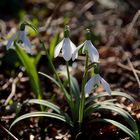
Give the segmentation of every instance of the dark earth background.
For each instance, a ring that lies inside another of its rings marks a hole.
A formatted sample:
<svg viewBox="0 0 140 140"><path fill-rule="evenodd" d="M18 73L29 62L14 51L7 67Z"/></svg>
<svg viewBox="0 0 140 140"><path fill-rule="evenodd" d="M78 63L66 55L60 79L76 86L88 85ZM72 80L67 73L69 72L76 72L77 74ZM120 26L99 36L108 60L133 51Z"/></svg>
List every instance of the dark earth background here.
<svg viewBox="0 0 140 140"><path fill-rule="evenodd" d="M140 53L140 23L139 12L140 4L139 0L90 0L58 0L10 0L0 0L0 126L0 140L5 140L9 139L8 134L3 128L9 129L10 125L15 118L15 108L17 107L17 103L23 104L24 100L35 98L29 83L29 79L24 68L21 64L16 54L13 50L6 51L7 38L13 34L18 29L19 25L22 21L29 21L37 27L39 31L39 36L32 31L29 31L29 36L31 41L34 46L34 54L35 56L40 49L39 42L39 38L45 41L47 48L54 37L59 36L61 39L65 25L69 25L71 30L70 35L71 40L77 45L78 45L85 40L85 31L88 27L92 32L92 40L100 54L100 71L102 75L110 85L112 90L121 91L127 93L135 98L138 103L140 100ZM56 120L45 118L43 119L43 123L37 118L32 118L20 122L12 128L11 132L19 139L24 140L51 140L56 139L69 140L73 139L73 133L67 125ZM78 139L113 140L130 140L130 138L116 127L106 124L95 124L91 125L85 124L85 137L80 138ZM41 84L43 91L43 99L52 100L62 108L67 110L67 105L60 90L55 87L50 81L42 76L40 76ZM81 81L84 67L84 58L82 55L78 60L73 63L71 63L72 69L71 73L75 76L81 85ZM140 126L140 114L139 110L135 111L132 111L133 105L124 98L118 98L118 100L132 115ZM49 68L47 59L42 53L42 55L37 66L38 71L44 72L53 75ZM20 115L24 114L31 111L39 110L38 106L32 105L34 106L26 106L22 108ZM60 57L54 60L54 63L57 69L63 68L64 64L64 60ZM16 90L13 96L9 102L6 102L12 90L12 86L13 82L16 82ZM114 115L107 112L102 112L102 115L108 115L111 119ZM99 92L103 91L103 87L99 87L96 94ZM116 120L122 121L120 117L116 115Z"/></svg>

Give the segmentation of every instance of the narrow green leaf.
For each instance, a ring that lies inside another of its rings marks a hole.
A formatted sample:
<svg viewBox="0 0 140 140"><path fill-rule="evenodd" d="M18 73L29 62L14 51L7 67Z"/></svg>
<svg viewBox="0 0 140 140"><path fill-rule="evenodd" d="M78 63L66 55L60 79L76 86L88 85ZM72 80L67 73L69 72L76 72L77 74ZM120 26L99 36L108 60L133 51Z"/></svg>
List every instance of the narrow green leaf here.
<svg viewBox="0 0 140 140"><path fill-rule="evenodd" d="M61 88L60 84L52 77L44 73L40 72L38 73L40 74L51 80L53 82L60 88Z"/></svg>
<svg viewBox="0 0 140 140"><path fill-rule="evenodd" d="M44 100L35 99L31 99L27 101L27 103L32 104L37 104L45 106L53 110L59 114L63 116L66 116L64 117L68 119L67 120L71 121L71 120L67 113L66 113L58 106L48 101Z"/></svg>
<svg viewBox="0 0 140 140"><path fill-rule="evenodd" d="M54 55L54 50L56 46L59 39L59 35L58 34L51 40L49 48L49 53L51 61L53 61Z"/></svg>
<svg viewBox="0 0 140 140"><path fill-rule="evenodd" d="M60 109L61 108L56 105L50 102L45 100L35 99L30 99L29 101L28 99L26 103L33 104L39 104L43 105L52 109L58 113L61 114L62 110Z"/></svg>
<svg viewBox="0 0 140 140"><path fill-rule="evenodd" d="M11 129L15 124L24 119L26 119L32 117L45 117L54 118L62 121L67 123L71 126L73 127L73 123L69 120L66 120L68 119L63 116L55 113L43 112L30 112L32 113L28 113L23 115L19 117L15 120L14 121L11 125L10 128Z"/></svg>
<svg viewBox="0 0 140 140"><path fill-rule="evenodd" d="M36 66L35 66L33 58L28 56L24 51L25 50L21 49L15 42L14 46L15 44L17 55L18 53L18 56L26 69L27 73L29 77L30 81L33 91L36 95L38 99L42 99L42 91L40 85L40 83L37 70L36 71Z"/></svg>
<svg viewBox="0 0 140 140"><path fill-rule="evenodd" d="M72 91L76 100L79 102L80 100L80 92L79 85L75 77L71 76L70 79L71 77L71 85Z"/></svg>
<svg viewBox="0 0 140 140"><path fill-rule="evenodd" d="M101 122L110 123L114 125L119 128L126 133L134 140L139 140L139 138L128 128L122 124L116 121L109 119L94 119L96 120L92 120L92 122Z"/></svg>
<svg viewBox="0 0 140 140"><path fill-rule="evenodd" d="M128 99L133 103L135 103L136 102L134 98L127 94L123 92L116 91L112 91L111 95L112 93L112 96L120 96L124 97ZM93 97L88 98L86 102L86 104L87 104L97 99L98 98L105 97L103 96L108 96L108 93L107 92L103 92L101 93L100 93L97 95Z"/></svg>
<svg viewBox="0 0 140 140"><path fill-rule="evenodd" d="M101 110L105 110L105 109L116 112L122 116L133 130L133 132L137 135L135 136L139 137L138 129L137 125L135 121L129 113L123 109L119 107L113 103L104 101L104 102L99 103L95 103L86 108L85 113L87 117L91 112L95 112Z"/></svg>
<svg viewBox="0 0 140 140"><path fill-rule="evenodd" d="M109 99L101 102L102 103L113 103L118 100L116 99Z"/></svg>
<svg viewBox="0 0 140 140"><path fill-rule="evenodd" d="M86 115L84 116L90 116L88 115L99 107L104 104L107 105L114 105L114 106L117 104L114 104L114 101L116 101L116 99L110 99L100 102L96 102L89 104L87 104L84 111Z"/></svg>
<svg viewBox="0 0 140 140"><path fill-rule="evenodd" d="M70 79L71 84L71 88L74 99L74 104L73 113L75 120L75 122L78 118L79 112L80 98L80 92L79 85L75 77L71 76L70 75L71 81Z"/></svg>
<svg viewBox="0 0 140 140"><path fill-rule="evenodd" d="M94 109L94 107L93 109L91 106L90 111L91 109L92 108L92 113L93 112L95 112L99 110L105 110L105 109L119 113L126 121L130 126L131 128L132 126L133 131L136 132L138 131L138 129L135 121L129 113L123 109L116 106L112 104L113 105L109 104L111 105L102 104L101 105ZM88 113L88 109L87 112L84 114Z"/></svg>

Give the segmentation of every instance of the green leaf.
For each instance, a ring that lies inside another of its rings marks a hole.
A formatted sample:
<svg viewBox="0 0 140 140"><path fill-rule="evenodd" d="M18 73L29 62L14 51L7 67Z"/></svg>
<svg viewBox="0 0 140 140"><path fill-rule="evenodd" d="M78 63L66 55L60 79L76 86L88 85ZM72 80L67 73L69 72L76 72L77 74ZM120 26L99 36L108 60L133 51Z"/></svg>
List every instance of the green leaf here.
<svg viewBox="0 0 140 140"><path fill-rule="evenodd" d="M76 100L79 102L80 100L80 92L79 85L75 77L71 76L70 75L71 81L71 85L72 91Z"/></svg>
<svg viewBox="0 0 140 140"><path fill-rule="evenodd" d="M100 102L103 103L107 104L108 102L108 104L113 103L118 100L116 99L109 99L104 101Z"/></svg>
<svg viewBox="0 0 140 140"><path fill-rule="evenodd" d="M134 140L139 140L139 138L134 134L136 133L134 133L128 128L122 124L116 121L109 119L94 119L96 120L92 120L92 122L101 122L110 123L119 128L126 133Z"/></svg>
<svg viewBox="0 0 140 140"><path fill-rule="evenodd" d="M15 44L17 54L24 66L26 70L29 77L30 81L33 91L36 95L38 99L42 99L42 91L40 85L40 83L37 70L36 71L36 67L34 63L34 59L33 58L28 56L24 51L22 48L20 48L15 42L14 46Z"/></svg>
<svg viewBox="0 0 140 140"><path fill-rule="evenodd" d="M26 119L32 117L45 117L54 118L62 121L67 123L71 126L73 127L73 123L69 120L66 120L68 119L63 116L55 113L43 112L30 112L32 113L28 113L23 115L19 117L15 120L14 121L11 125L10 128L11 129L15 124L24 119Z"/></svg>
<svg viewBox="0 0 140 140"><path fill-rule="evenodd" d="M61 88L60 84L52 77L44 73L40 72L38 73L40 74L51 80L53 82L60 88Z"/></svg>
<svg viewBox="0 0 140 140"><path fill-rule="evenodd" d="M110 100L106 100L101 102L95 102L91 104L86 105L85 108L84 113L85 111L85 116L89 116L90 113L97 109L99 109L97 108L104 104L107 105L114 105L115 107L114 101L116 101L116 99L108 99Z"/></svg>
<svg viewBox="0 0 140 140"><path fill-rule="evenodd" d="M70 79L71 85L70 83L71 87L72 93L74 97L75 101L74 99L74 106L73 111L74 115L73 113L75 120L78 119L79 112L80 98L80 92L79 85L75 77L71 76L70 77L71 81Z"/></svg>
<svg viewBox="0 0 140 140"><path fill-rule="evenodd" d="M135 103L136 102L134 98L127 94L123 92L116 91L112 91L112 94L111 92L112 96L120 96L124 97L128 99L133 103ZM86 104L87 104L96 100L97 99L101 97L108 96L108 93L107 92L104 92L100 93L97 95L93 97L88 98L86 102Z"/></svg>
<svg viewBox="0 0 140 140"><path fill-rule="evenodd" d="M27 101L27 103L32 104L37 104L45 106L53 110L59 114L63 116L66 116L64 117L68 119L67 120L71 121L71 120L67 113L66 114L63 110L62 111L60 107L48 101L44 100L35 99L31 99Z"/></svg>
<svg viewBox="0 0 140 140"><path fill-rule="evenodd" d="M59 39L59 35L57 34L51 41L49 47L49 53L51 61L53 61L54 55L54 50L56 46Z"/></svg>
<svg viewBox="0 0 140 140"><path fill-rule="evenodd" d="M101 105L97 106L94 105L96 104L94 104L90 106L85 110L85 114L87 115L92 112L95 112L101 110L105 110L105 109L116 112L121 115L130 126L133 130L136 135L140 135L138 134L138 130L137 125L135 121L132 117L128 112L121 108L116 106L115 104L111 103L104 102L104 104L102 103L96 103Z"/></svg>
<svg viewBox="0 0 140 140"><path fill-rule="evenodd" d="M52 109L58 113L61 114L62 110L60 109L61 108L56 105L50 102L45 100L35 99L29 99L31 100L27 100L26 103L33 104L39 104L43 105Z"/></svg>

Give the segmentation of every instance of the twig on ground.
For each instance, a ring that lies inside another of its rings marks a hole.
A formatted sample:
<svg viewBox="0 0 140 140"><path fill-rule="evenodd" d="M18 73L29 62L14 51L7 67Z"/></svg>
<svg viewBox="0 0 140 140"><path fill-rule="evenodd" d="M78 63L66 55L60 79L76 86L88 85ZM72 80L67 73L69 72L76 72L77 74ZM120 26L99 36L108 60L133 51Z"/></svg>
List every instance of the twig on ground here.
<svg viewBox="0 0 140 140"><path fill-rule="evenodd" d="M11 83L12 78L11 78L2 86L2 90L5 90L7 87L8 89L8 87Z"/></svg>
<svg viewBox="0 0 140 140"><path fill-rule="evenodd" d="M39 28L39 32L42 32L48 30L51 23L51 22L55 16L59 8L60 8L64 1L62 0L60 1L59 1L54 10L52 14L46 21L45 26Z"/></svg>
<svg viewBox="0 0 140 140"><path fill-rule="evenodd" d="M127 29L127 37L129 35L132 30L133 27L137 20L140 15L140 10L138 10L133 18L132 22L130 23Z"/></svg>
<svg viewBox="0 0 140 140"><path fill-rule="evenodd" d="M8 87L11 82L12 84L11 93L10 94L6 100L4 104L6 106L11 98L15 95L16 91L16 85L18 81L22 81L24 79L23 82L24 81L26 80L24 78L21 77L23 76L23 74L21 71L15 79L11 78L10 79L5 85L4 88L7 88L7 85Z"/></svg>
<svg viewBox="0 0 140 140"><path fill-rule="evenodd" d="M80 7L77 7L77 8L76 7L77 5L75 5L76 11L79 11L77 13L75 12L77 15L79 19L80 16L83 15L88 9L91 8L94 4L95 3L94 1L90 1L88 2L88 1L85 2L84 0L84 3L82 5L80 5ZM77 10L79 8L79 10ZM82 6L82 7L81 7Z"/></svg>
<svg viewBox="0 0 140 140"><path fill-rule="evenodd" d="M125 49L121 48L120 49L123 53L131 69L132 70L138 84L138 85L140 89L140 81L136 71L131 61L130 60L129 56L128 55L124 50Z"/></svg>
<svg viewBox="0 0 140 140"><path fill-rule="evenodd" d="M1 116L1 120L5 120L5 121L10 119L14 119L16 116L16 114L15 113L5 116Z"/></svg>
<svg viewBox="0 0 140 140"><path fill-rule="evenodd" d="M130 67L123 64L119 62L116 64L120 67L125 69L129 71L133 71L132 70ZM139 74L140 74L140 71L135 69L135 72Z"/></svg>
<svg viewBox="0 0 140 140"><path fill-rule="evenodd" d="M128 63L132 70L136 79L139 86L140 89L140 81L135 69L133 66L132 62L130 60L128 56L127 59Z"/></svg>
<svg viewBox="0 0 140 140"><path fill-rule="evenodd" d="M16 92L16 83L18 82L19 78L16 77L12 82L12 87L10 95L9 95L4 104L6 106L11 98L13 97Z"/></svg>
<svg viewBox="0 0 140 140"><path fill-rule="evenodd" d="M10 135L13 139L18 140L12 133L0 124L0 127Z"/></svg>

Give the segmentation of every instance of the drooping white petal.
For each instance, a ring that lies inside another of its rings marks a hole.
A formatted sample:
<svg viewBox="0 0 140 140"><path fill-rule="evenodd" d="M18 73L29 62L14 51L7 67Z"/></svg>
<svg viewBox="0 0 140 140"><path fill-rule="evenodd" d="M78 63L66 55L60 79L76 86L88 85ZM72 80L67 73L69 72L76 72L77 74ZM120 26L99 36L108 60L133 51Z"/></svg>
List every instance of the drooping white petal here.
<svg viewBox="0 0 140 140"><path fill-rule="evenodd" d="M90 40L87 40L85 43L85 48L88 52L91 62L98 62L99 60L99 54L96 48L95 48Z"/></svg>
<svg viewBox="0 0 140 140"><path fill-rule="evenodd" d="M8 41L6 48L8 50L13 44L13 43L16 39L18 35L18 33L15 33Z"/></svg>
<svg viewBox="0 0 140 140"><path fill-rule="evenodd" d="M69 39L70 40L70 44L72 51L72 55L73 53L76 49L76 47L74 43Z"/></svg>
<svg viewBox="0 0 140 140"><path fill-rule="evenodd" d="M107 93L108 91L109 95L111 95L111 91L110 86L101 76L100 79L100 80L102 84L106 91Z"/></svg>
<svg viewBox="0 0 140 140"><path fill-rule="evenodd" d="M83 46L85 42L83 43L76 48L72 55L72 60L74 61L78 56L78 51L79 51L82 46L83 48Z"/></svg>
<svg viewBox="0 0 140 140"><path fill-rule="evenodd" d="M26 52L31 53L31 50L32 46L30 42L30 41L26 35L25 31L24 33L23 40L22 39L24 47L24 50L25 48Z"/></svg>
<svg viewBox="0 0 140 140"><path fill-rule="evenodd" d="M55 58L59 55L60 51L64 44L64 39L59 43L58 44L55 48L54 52L54 56Z"/></svg>
<svg viewBox="0 0 140 140"><path fill-rule="evenodd" d="M85 94L87 94L91 93L95 84L99 84L100 82L99 75L98 74L94 76L86 83L85 88Z"/></svg>
<svg viewBox="0 0 140 140"><path fill-rule="evenodd" d="M65 38L64 41L62 49L62 55L65 60L68 61L72 58L72 48L70 43L70 39L69 38Z"/></svg>

